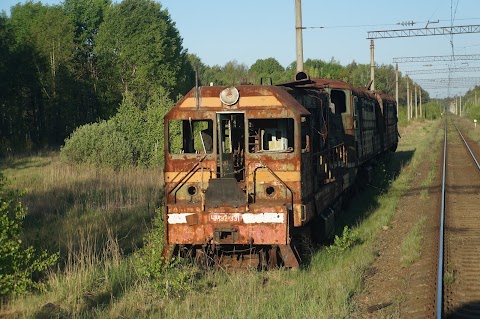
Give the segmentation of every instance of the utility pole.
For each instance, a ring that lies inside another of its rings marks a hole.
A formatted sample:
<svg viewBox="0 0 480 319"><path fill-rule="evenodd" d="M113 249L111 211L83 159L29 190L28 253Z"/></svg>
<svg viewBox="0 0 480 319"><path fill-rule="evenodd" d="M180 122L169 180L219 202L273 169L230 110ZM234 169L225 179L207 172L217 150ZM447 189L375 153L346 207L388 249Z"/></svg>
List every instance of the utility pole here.
<svg viewBox="0 0 480 319"><path fill-rule="evenodd" d="M413 119L413 89L410 93L410 97L411 113L411 119ZM413 81L412 84L413 86Z"/></svg>
<svg viewBox="0 0 480 319"><path fill-rule="evenodd" d="M422 111L422 90L420 87L419 91L420 103L420 115L423 119L424 115Z"/></svg>
<svg viewBox="0 0 480 319"><path fill-rule="evenodd" d="M397 116L398 116L399 95L399 91L398 74L398 62L396 65L396 96L397 112Z"/></svg>
<svg viewBox="0 0 480 319"><path fill-rule="evenodd" d="M303 61L303 51L302 22L301 0L295 0L296 10L296 46L297 68L297 72L301 72L304 70Z"/></svg>
<svg viewBox="0 0 480 319"><path fill-rule="evenodd" d="M460 105L459 106L460 116L462 116L462 96L460 96Z"/></svg>
<svg viewBox="0 0 480 319"><path fill-rule="evenodd" d="M374 49L374 41L372 38L370 41L370 59L371 77L371 82L372 82L371 86L371 90L374 91L375 89L375 74Z"/></svg>
<svg viewBox="0 0 480 319"><path fill-rule="evenodd" d="M418 110L417 95L417 86L415 83L414 88L415 104L415 117L417 120L418 116Z"/></svg>
<svg viewBox="0 0 480 319"><path fill-rule="evenodd" d="M407 86L407 119L409 122L410 118L410 97L409 82L409 78L407 74L406 78Z"/></svg>

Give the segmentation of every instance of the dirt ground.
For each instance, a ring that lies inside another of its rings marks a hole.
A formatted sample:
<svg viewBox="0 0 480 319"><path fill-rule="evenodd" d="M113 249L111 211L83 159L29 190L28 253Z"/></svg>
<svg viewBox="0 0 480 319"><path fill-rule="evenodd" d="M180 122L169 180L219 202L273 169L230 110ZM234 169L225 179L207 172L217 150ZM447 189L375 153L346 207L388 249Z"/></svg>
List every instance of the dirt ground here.
<svg viewBox="0 0 480 319"><path fill-rule="evenodd" d="M409 191L401 198L395 214L390 224L385 226L377 241L375 261L367 272L364 279L365 288L363 293L353 299L359 308L359 318L435 318L435 297L437 272L438 248L438 230L440 206L441 178L439 173L429 187L421 186L432 166L431 160L425 160L420 162L414 172ZM402 266L402 260L401 245L407 235L422 216L426 217L423 232L423 239L420 259L408 266ZM437 171L441 172L443 158L438 151L439 155L436 161ZM429 192L425 197L425 190ZM408 134L404 129L403 134Z"/></svg>

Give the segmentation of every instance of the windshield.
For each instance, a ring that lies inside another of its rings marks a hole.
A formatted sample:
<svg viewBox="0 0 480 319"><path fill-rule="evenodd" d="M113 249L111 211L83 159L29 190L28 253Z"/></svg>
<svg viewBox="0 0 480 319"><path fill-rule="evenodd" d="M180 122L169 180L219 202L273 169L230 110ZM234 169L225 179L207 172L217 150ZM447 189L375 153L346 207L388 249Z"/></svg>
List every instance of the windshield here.
<svg viewBox="0 0 480 319"><path fill-rule="evenodd" d="M286 118L282 119L251 119L248 121L249 137L249 145L248 149L250 153L267 152L292 152L294 148L294 121L290 118Z"/></svg>

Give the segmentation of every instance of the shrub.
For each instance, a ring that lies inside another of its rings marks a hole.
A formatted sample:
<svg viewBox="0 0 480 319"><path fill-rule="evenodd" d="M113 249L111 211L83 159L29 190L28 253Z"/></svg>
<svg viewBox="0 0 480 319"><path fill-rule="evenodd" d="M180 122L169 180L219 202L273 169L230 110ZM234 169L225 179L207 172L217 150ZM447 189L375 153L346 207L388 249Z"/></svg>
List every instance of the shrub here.
<svg viewBox="0 0 480 319"><path fill-rule="evenodd" d="M22 232L22 223L25 216L25 210L22 206L19 200L20 195L16 192L7 189L5 183L5 178L0 173L0 276L0 298L4 298L11 294L20 294L32 289L36 289L41 288L41 284L35 280L41 273L56 262L58 258L57 254L50 255L44 251L37 253L33 247L23 247L21 238Z"/></svg>
<svg viewBox="0 0 480 319"><path fill-rule="evenodd" d="M149 166L159 165L163 163L164 146L163 127L163 118L173 103L167 96L167 93L160 89L153 94L145 108L141 108L137 103L135 97L126 92L117 114L109 120L82 126L76 129L66 141L61 151L62 157L68 162L77 164L82 163L93 164L99 166L109 166L117 169L134 165Z"/></svg>
<svg viewBox="0 0 480 319"><path fill-rule="evenodd" d="M98 166L107 166L115 168L127 167L133 164L133 156L131 151L131 147L123 134L116 129L114 122L106 121L101 121L103 122L84 125L76 129L67 140L61 151L61 156L68 162L76 164L83 163L92 164Z"/></svg>
<svg viewBox="0 0 480 319"><path fill-rule="evenodd" d="M331 246L327 247L328 252L334 255L338 255L344 252L355 245L359 242L359 234L358 230L351 229L346 225L343 230L342 236L335 235L334 242Z"/></svg>

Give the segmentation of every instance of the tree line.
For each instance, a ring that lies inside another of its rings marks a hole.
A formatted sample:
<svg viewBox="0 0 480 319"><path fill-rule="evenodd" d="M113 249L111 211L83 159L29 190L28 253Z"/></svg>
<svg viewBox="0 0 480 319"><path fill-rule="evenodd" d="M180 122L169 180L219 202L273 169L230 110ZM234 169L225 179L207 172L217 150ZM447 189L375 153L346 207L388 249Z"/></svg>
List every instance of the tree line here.
<svg viewBox="0 0 480 319"><path fill-rule="evenodd" d="M210 66L203 63L199 57L188 52L182 42L182 38L169 13L160 3L152 0L126 0L115 4L110 0L65 0L59 5L50 6L31 1L12 6L9 17L4 11L0 15L0 155L62 145L65 139L79 126L112 119L121 107L124 97L128 96L129 105L133 105L141 111L157 107L163 110L157 114L164 114L173 103L195 85L196 79L200 85L235 85L243 83L271 83L276 84L292 80L296 69L296 62L284 67L274 58L258 59L251 67L233 60L222 66L218 65ZM370 65L353 63L343 66L332 58L329 62L318 59L309 59L304 62L305 71L312 77L334 78L358 86L366 86L370 78ZM395 70L389 64L376 67L376 88L390 94L395 95ZM400 104L406 104L406 80L400 75Z"/></svg>

